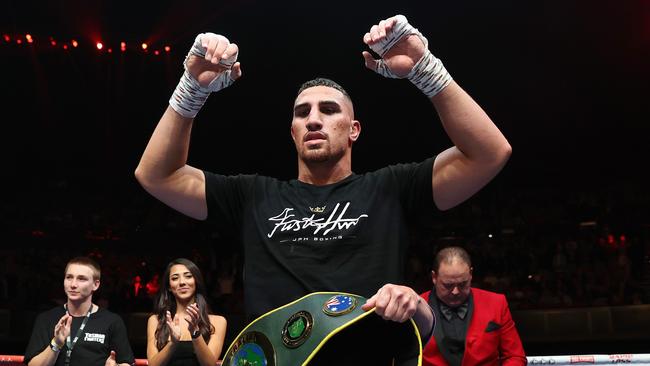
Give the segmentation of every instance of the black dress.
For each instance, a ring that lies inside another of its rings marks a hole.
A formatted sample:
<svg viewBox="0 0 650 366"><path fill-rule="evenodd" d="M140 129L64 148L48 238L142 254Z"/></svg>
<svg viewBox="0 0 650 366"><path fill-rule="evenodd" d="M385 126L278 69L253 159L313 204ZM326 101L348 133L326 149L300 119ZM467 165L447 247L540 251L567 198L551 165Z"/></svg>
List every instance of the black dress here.
<svg viewBox="0 0 650 366"><path fill-rule="evenodd" d="M179 341L173 354L171 358L167 364L167 366L201 366L194 352L192 341Z"/></svg>

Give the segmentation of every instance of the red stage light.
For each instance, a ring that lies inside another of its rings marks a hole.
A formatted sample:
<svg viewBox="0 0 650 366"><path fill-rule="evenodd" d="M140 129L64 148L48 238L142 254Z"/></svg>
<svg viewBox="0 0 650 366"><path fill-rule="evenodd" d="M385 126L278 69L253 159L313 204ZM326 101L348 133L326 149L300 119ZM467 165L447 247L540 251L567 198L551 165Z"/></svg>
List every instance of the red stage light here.
<svg viewBox="0 0 650 366"><path fill-rule="evenodd" d="M0 43L3 40L10 43L16 42L16 44L21 45L24 43L31 44L36 43L36 39L29 33L17 34L14 35L6 33L1 33ZM70 50L72 48L78 48L79 42L74 39L69 39L69 41L58 41L52 36L48 36L48 41L51 47L55 48L59 47L66 51ZM155 56L159 56L164 53L171 53L171 45L165 45L160 49L151 48L148 42L141 42L140 47L144 53L152 52ZM106 47L102 41L95 41L95 46L98 51L111 53L114 51L107 46ZM119 49L122 53L127 51L127 41L120 41L119 45ZM43 42L44 38L39 40Z"/></svg>

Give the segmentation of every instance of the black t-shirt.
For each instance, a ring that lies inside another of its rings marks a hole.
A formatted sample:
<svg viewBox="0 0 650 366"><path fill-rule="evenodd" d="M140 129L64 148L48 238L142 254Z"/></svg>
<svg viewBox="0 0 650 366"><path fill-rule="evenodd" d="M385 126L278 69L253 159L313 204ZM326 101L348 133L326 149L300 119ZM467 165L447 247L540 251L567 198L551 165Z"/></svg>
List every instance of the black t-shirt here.
<svg viewBox="0 0 650 366"><path fill-rule="evenodd" d="M101 308L96 312L91 314L82 333L73 348L71 353L70 366L104 366L111 350L115 351L117 363L135 364L134 356L128 340L126 327L121 317L107 310ZM49 345L54 333L55 325L65 313L64 306L60 306L39 314L35 321L33 329L24 357L25 365L34 357L41 353ZM73 341L85 316L73 317L70 336ZM64 366L67 345L60 350L55 366Z"/></svg>
<svg viewBox="0 0 650 366"><path fill-rule="evenodd" d="M205 172L209 219L225 234L242 243L245 257L244 282L247 314L249 318L258 316L309 293L317 291L343 291L370 297L385 283L402 284L405 254L409 239L407 222L418 216L433 220L434 207L431 182L434 157L419 163L393 165L362 175L353 174L340 182L323 186L315 186L295 180L283 181L268 177L253 175L226 176Z"/></svg>

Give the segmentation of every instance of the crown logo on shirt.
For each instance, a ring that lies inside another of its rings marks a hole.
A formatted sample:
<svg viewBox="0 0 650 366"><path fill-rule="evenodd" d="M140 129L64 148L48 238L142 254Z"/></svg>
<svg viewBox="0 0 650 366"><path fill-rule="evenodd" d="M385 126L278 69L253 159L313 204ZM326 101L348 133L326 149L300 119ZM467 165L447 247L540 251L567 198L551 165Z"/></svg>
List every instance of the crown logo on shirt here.
<svg viewBox="0 0 650 366"><path fill-rule="evenodd" d="M318 207L309 207L310 211L314 213L323 213L325 211L326 207L327 206L320 207L316 206Z"/></svg>

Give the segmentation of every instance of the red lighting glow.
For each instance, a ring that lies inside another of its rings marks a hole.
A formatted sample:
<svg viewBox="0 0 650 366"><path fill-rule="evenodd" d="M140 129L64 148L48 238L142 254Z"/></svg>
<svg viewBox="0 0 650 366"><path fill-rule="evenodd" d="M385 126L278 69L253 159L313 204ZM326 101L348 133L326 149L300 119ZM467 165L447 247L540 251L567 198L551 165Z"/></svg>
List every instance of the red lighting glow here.
<svg viewBox="0 0 650 366"><path fill-rule="evenodd" d="M47 46L46 41L51 45L45 48L60 49L68 51L79 47L78 39L62 38L59 42L58 35L46 35L41 38L28 33L13 34L9 33L0 33L0 45L2 42L13 43L19 45L26 44L24 45L38 44L42 43L43 46ZM171 51L171 45L167 44L158 45L154 48L146 41L129 41L134 44L130 45L131 50L137 50L138 44L144 54L151 54L156 56L160 56ZM101 53L113 53L113 48L115 48L115 53L123 53L127 52L127 41L123 40L119 42L119 50L117 44L105 44L100 39L99 34L90 44L95 46L97 51ZM41 46L34 49L38 51L42 50Z"/></svg>

